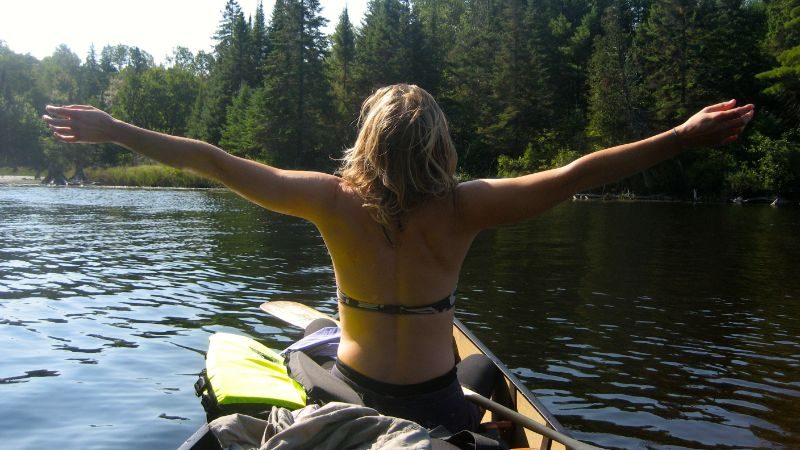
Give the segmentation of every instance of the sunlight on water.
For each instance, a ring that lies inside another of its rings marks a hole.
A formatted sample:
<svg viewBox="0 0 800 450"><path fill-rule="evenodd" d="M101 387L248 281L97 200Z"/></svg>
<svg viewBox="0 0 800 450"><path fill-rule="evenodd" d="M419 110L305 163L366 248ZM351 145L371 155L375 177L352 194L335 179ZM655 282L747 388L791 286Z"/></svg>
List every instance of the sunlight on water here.
<svg viewBox="0 0 800 450"><path fill-rule="evenodd" d="M459 289L459 315L578 438L615 448L796 448L800 443L800 281L796 273L800 264L799 209L670 204L570 203L527 223L481 234L465 264ZM209 334L220 331L248 334L281 349L300 332L260 312L257 305L268 299L299 300L332 313L335 288L326 249L311 225L259 209L224 191L17 187L0 187L0 339L3 343L0 388L5 413L0 418L2 448L175 448L205 420L192 386L201 368Z"/></svg>

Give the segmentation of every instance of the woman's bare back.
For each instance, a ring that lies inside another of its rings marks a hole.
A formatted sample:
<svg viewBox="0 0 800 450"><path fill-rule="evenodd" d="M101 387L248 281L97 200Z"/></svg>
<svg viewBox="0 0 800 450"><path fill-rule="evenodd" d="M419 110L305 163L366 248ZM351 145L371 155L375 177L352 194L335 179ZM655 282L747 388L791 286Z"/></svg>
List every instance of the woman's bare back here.
<svg viewBox="0 0 800 450"><path fill-rule="evenodd" d="M415 307L427 305L449 296L457 287L459 270L475 233L464 230L459 224L454 193L444 197L431 199L418 207L403 220L402 227L390 229L377 223L361 205L361 198L343 180L336 201L340 216L330 223L318 225L331 255L338 287L347 296L366 303ZM343 336L339 351L341 361L366 376L393 384L410 384L423 382L448 372L455 363L451 344L453 310L425 315L391 314L360 309L340 304Z"/></svg>

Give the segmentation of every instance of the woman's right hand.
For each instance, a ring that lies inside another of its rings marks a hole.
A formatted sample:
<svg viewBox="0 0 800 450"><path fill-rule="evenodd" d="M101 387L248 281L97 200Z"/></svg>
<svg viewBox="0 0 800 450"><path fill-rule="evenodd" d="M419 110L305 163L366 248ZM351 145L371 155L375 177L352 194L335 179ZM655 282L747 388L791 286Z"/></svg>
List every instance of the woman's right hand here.
<svg viewBox="0 0 800 450"><path fill-rule="evenodd" d="M59 107L48 105L45 110L49 113L41 118L46 122L52 131L55 138L63 142L72 143L89 143L93 144L113 142L114 138L113 134L116 122L111 115L91 106L79 105L72 105Z"/></svg>
<svg viewBox="0 0 800 450"><path fill-rule="evenodd" d="M729 101L706 107L694 115L681 125L674 129L682 148L715 147L732 142L737 139L754 115L754 105L750 104L740 107L736 107L736 100Z"/></svg>

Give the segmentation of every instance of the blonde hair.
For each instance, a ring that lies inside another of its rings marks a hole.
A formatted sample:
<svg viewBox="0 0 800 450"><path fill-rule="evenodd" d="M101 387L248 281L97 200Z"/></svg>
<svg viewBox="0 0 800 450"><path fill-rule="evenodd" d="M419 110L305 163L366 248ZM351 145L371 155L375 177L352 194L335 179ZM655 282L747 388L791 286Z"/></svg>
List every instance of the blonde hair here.
<svg viewBox="0 0 800 450"><path fill-rule="evenodd" d="M359 132L354 146L346 151L338 174L358 192L373 218L380 224L401 226L403 215L429 198L442 196L453 191L457 183L455 176L457 157L444 113L429 93L415 85L399 84L378 89L362 105L359 121Z"/></svg>

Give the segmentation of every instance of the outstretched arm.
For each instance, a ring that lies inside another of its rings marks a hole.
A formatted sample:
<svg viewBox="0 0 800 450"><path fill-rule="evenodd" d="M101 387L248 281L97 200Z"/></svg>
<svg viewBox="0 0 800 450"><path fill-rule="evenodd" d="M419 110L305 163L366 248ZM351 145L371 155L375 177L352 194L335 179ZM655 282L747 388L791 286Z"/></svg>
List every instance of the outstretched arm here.
<svg viewBox="0 0 800 450"><path fill-rule="evenodd" d="M219 181L246 198L271 210L308 219L315 222L323 218L333 204L332 200L338 188L339 178L321 173L283 170L231 155L219 148L201 141L173 136L148 130L117 120L105 112L89 106L72 105L63 107L47 106L47 113L43 118L53 131L56 139L69 143L114 143L170 166L191 171L203 176Z"/></svg>
<svg viewBox="0 0 800 450"><path fill-rule="evenodd" d="M736 108L734 100L704 108L678 127L643 140L603 150L586 155L563 167L515 178L483 180L476 180L459 185L458 199L462 223L467 230L479 230L532 217L569 198L576 193L632 175L676 155L689 148L719 146L736 140L754 114L753 104Z"/></svg>

